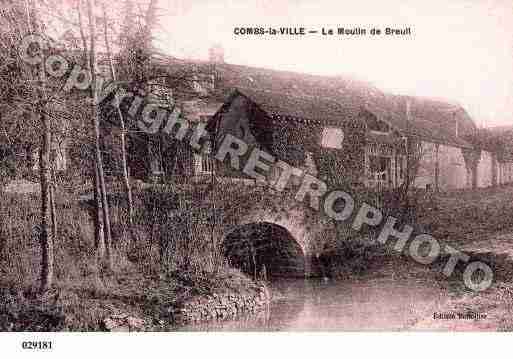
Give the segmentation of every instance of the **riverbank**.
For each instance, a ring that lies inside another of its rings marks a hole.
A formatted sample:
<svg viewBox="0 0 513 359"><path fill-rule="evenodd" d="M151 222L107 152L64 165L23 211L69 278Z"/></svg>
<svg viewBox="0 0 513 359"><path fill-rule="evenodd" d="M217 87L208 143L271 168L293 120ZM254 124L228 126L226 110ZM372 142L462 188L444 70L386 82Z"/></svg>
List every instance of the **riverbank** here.
<svg viewBox="0 0 513 359"><path fill-rule="evenodd" d="M500 187L436 195L430 208L424 205L418 219L425 229L448 244L490 265L494 272L495 280L490 288L482 292L470 292L459 283L451 283L453 295L441 310L444 313L454 313L457 318L467 318L458 314L485 313L487 318L445 320L430 318L419 321L412 329L447 330L467 331L471 330L488 331L513 331L513 288L510 283L513 271L513 185Z"/></svg>
<svg viewBox="0 0 513 359"><path fill-rule="evenodd" d="M57 199L58 231L54 245L54 283L52 289L42 296L38 293L41 257L37 224L39 205L37 196L23 195L5 195L0 204L0 331L34 331L165 330L179 320L178 315L180 308L196 298L222 298L226 295L237 297L237 303L228 303L229 298L205 316L218 316L222 306L228 306L227 313L256 311L263 303L261 286L227 265L217 245L218 238L212 239L208 226L203 219L207 212L205 208L194 204L184 193L180 199L173 191L134 191L136 205L135 222L132 233L127 230L124 209L119 196L113 196L111 204L113 247L111 268L107 269L103 263L97 260L94 242L94 230L90 216L83 202L77 202L75 194L62 192ZM192 317L199 316L190 309L188 314Z"/></svg>
<svg viewBox="0 0 513 359"><path fill-rule="evenodd" d="M488 291L477 293L471 292L462 283L458 273L448 279L441 273L439 264L431 266L420 265L403 256L386 255L380 259L376 257L368 263L367 270L336 278L285 279L271 283L273 299L268 309L254 315L240 316L237 320L207 321L196 323L191 323L176 329L188 331L455 331L511 331L512 288L501 281L495 283Z"/></svg>
<svg viewBox="0 0 513 359"><path fill-rule="evenodd" d="M217 318L223 319L249 313L255 313L269 304L270 296L267 288L260 283L254 282L236 270L227 269L214 276L195 276L177 273L165 278L145 276L138 272L115 273L99 281L92 278L85 282L74 285L57 284L53 290L42 297L31 288L20 288L8 283L0 283L0 331L161 331L191 322Z"/></svg>
<svg viewBox="0 0 513 359"><path fill-rule="evenodd" d="M168 189L161 192L141 191L137 193L136 239L131 238L123 224L123 208L114 197L112 212L114 242L113 268L108 272L97 262L93 240L94 233L88 212L71 199L59 198L59 234L55 246L55 288L42 297L37 294L40 259L37 222L38 203L36 198L10 196L0 203L0 330L24 331L175 330L179 321L192 322L215 318L223 319L258 310L270 299L260 286L236 270L228 267L217 245L221 239L212 237L211 229L203 219L211 212L196 205L195 197L176 198L176 194ZM417 299L422 307L414 315L408 312L397 320L369 307L368 312L384 319L379 329L428 328L434 330L445 321L429 322L434 312L475 311L490 313L487 322L479 322L491 330L512 330L511 315L511 288L506 284L513 274L511 255L513 235L508 235L512 218L505 213L513 213L513 187L441 195L420 206L417 225L439 239L493 264L497 280L487 292L471 293L465 288L459 272L449 279L440 274L439 264L424 266L394 252L391 247L358 241L341 243L328 257L332 262L321 264L329 269L329 284L343 289L325 290L324 281L309 281L322 292L313 301L332 300L320 297L333 295L341 302L346 301L346 310L351 311L371 293L375 293L374 304L393 311L408 310L400 303L403 297L410 296L407 305L414 306ZM341 330L352 328L331 318L328 309L325 322ZM361 331L375 328L372 322L359 321ZM287 307L290 296L285 291L282 298L275 301ZM361 298L345 298L349 294L361 292ZM436 299L438 307L433 309L426 303ZM308 284L301 289L310 294L312 285ZM301 300L312 300L304 294L297 292ZM293 307L300 308L297 299L292 299ZM341 320L350 320L345 312ZM388 295L395 290L402 295ZM386 319L393 324L386 328Z"/></svg>
<svg viewBox="0 0 513 359"><path fill-rule="evenodd" d="M407 327L412 330L485 330L492 331L513 330L513 291L510 282L513 274L513 198L513 186L507 186L480 190L437 194L421 199L417 205L417 220L414 226L418 231L431 234L442 243L447 244L467 254L473 260L479 260L488 264L494 272L494 282L490 288L481 292L471 292L463 283L461 266L457 266L452 276L448 278L441 273L446 257L429 266L418 264L406 255L399 254L392 249L393 242L384 246L371 240L358 239L339 244L339 248L325 254L331 277L341 280L357 276L361 280L372 279L372 273L379 273L384 276L415 285L416 281L431 283L436 282L443 300L434 312L425 314L413 320ZM395 263L390 266L383 265L388 262Z"/></svg>

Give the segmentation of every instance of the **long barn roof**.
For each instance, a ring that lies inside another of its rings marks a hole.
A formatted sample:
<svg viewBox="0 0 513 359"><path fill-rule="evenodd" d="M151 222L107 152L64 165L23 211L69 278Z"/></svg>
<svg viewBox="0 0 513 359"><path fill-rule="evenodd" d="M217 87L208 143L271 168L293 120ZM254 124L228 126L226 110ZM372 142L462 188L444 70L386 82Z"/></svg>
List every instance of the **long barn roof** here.
<svg viewBox="0 0 513 359"><path fill-rule="evenodd" d="M227 99L235 89L248 96L264 110L271 114L277 114L317 121L340 122L355 119L363 108L373 113L380 119L388 122L396 129L404 134L415 136L425 140L460 147L472 147L464 138L474 133L476 129L475 123L464 109L460 105L434 99L393 95L386 93L369 83L348 77L336 76L322 76L229 64L213 64L206 62L193 62L181 61L179 66L191 64L199 70L214 71L216 75L216 87L223 98ZM410 102L410 122L406 116L406 102ZM458 136L456 136L456 120L458 124Z"/></svg>

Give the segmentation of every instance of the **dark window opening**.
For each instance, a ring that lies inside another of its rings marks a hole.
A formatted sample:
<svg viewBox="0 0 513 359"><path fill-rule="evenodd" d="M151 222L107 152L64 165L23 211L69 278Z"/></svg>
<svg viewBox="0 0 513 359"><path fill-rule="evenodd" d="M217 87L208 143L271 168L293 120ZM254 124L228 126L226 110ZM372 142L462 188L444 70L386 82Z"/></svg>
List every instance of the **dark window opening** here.
<svg viewBox="0 0 513 359"><path fill-rule="evenodd" d="M383 132L387 133L391 130L390 129L389 125L383 121L379 120L375 115L369 113L366 117L366 121L368 129L372 131Z"/></svg>

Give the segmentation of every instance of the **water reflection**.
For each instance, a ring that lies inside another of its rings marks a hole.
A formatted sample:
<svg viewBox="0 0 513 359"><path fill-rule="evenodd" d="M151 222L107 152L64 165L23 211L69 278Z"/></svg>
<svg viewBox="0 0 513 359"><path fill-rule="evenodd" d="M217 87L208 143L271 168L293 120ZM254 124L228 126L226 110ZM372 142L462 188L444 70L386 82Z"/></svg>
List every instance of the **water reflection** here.
<svg viewBox="0 0 513 359"><path fill-rule="evenodd" d="M352 330L401 330L413 325L417 319L424 319L433 315L445 300L446 296L437 285L426 280L416 281L412 279L405 281L398 281L391 278L381 277L364 280L350 280L342 282L326 282L322 280L285 280L271 284L275 298L267 310L235 320L216 322L217 321L186 326L178 330L197 331L279 331Z"/></svg>

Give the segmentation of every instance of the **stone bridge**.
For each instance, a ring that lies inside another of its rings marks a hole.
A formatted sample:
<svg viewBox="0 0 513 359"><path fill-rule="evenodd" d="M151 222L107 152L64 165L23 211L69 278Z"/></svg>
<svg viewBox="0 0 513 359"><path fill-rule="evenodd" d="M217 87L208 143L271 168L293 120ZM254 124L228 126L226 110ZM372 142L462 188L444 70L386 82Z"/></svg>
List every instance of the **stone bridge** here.
<svg viewBox="0 0 513 359"><path fill-rule="evenodd" d="M216 229L217 235L222 241L226 256L233 264L254 275L261 273L263 266L269 275L277 275L309 276L318 274L315 263L320 253L334 245L336 238L335 223L321 212L314 210L307 205L308 197L303 204L295 199L295 192L286 190L281 192L262 186L249 186L240 184L235 186L225 184L216 199L218 208L216 217L220 219Z"/></svg>

